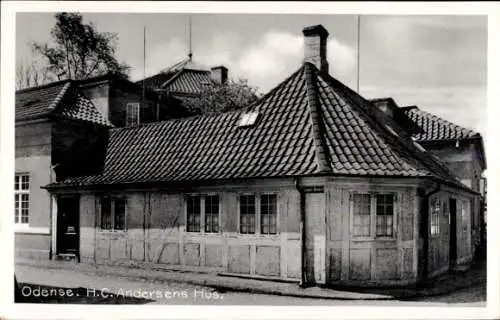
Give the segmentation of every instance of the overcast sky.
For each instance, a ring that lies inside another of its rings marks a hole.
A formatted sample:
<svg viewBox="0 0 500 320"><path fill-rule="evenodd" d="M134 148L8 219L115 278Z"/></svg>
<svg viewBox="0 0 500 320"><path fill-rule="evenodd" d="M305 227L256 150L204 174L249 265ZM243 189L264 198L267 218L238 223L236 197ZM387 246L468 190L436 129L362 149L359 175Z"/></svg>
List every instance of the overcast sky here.
<svg viewBox="0 0 500 320"><path fill-rule="evenodd" d="M416 105L451 121L486 134L487 18L480 16L365 16L361 17L360 42L360 93L366 98L392 96L399 105ZM266 92L300 67L303 53L302 27L321 23L330 33L328 48L328 57L331 74L351 88L356 89L357 16L351 15L302 15L192 14L192 34L193 60L206 66L223 65L228 66L231 77L248 79L250 84L259 87L261 92ZM83 13L84 20L93 22L98 30L117 33L119 38L118 49L118 59L130 65L132 81L140 79L143 73L143 27L147 27L147 60L146 75L152 75L187 56L187 15L162 13L154 14L137 14ZM48 41L55 21L52 13L18 13L16 24L16 50L17 64L32 59L29 41Z"/></svg>

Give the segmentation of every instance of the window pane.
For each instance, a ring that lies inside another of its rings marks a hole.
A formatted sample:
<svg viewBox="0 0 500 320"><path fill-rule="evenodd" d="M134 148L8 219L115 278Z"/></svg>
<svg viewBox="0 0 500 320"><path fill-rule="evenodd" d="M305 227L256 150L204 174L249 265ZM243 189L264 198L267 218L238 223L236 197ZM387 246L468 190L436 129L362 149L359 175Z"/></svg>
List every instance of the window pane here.
<svg viewBox="0 0 500 320"><path fill-rule="evenodd" d="M352 232L354 236L370 236L370 212L371 202L369 194L353 194L353 228Z"/></svg>
<svg viewBox="0 0 500 320"><path fill-rule="evenodd" d="M29 191L29 177L28 175L24 175L22 176L21 177L21 189L27 191Z"/></svg>
<svg viewBox="0 0 500 320"><path fill-rule="evenodd" d="M439 219L441 211L441 203L440 198L436 197L431 200L430 216L431 230L431 235L435 235L439 234L440 230L439 229Z"/></svg>
<svg viewBox="0 0 500 320"><path fill-rule="evenodd" d="M240 198L240 233L255 233L255 197L252 195L241 195Z"/></svg>
<svg viewBox="0 0 500 320"><path fill-rule="evenodd" d="M376 197L376 236L392 236L393 234L392 222L394 211L394 196L391 194L377 194Z"/></svg>
<svg viewBox="0 0 500 320"><path fill-rule="evenodd" d="M261 195L261 234L276 234L276 230L275 225L276 227L277 213L277 195ZM271 227L274 226L274 228Z"/></svg>
<svg viewBox="0 0 500 320"><path fill-rule="evenodd" d="M218 226L219 204L219 198L216 194L211 196L205 196L205 232L210 233L218 233Z"/></svg>
<svg viewBox="0 0 500 320"><path fill-rule="evenodd" d="M101 229L106 230L111 230L112 226L111 225L111 203L110 199L106 198L103 198L101 202Z"/></svg>
<svg viewBox="0 0 500 320"><path fill-rule="evenodd" d="M139 124L139 110L140 106L139 103L129 103L131 104L127 104L126 115L126 125L129 126L133 126Z"/></svg>
<svg viewBox="0 0 500 320"><path fill-rule="evenodd" d="M15 186L15 190L19 190L20 182L19 184L20 176L16 175L15 178L14 184Z"/></svg>
<svg viewBox="0 0 500 320"><path fill-rule="evenodd" d="M200 226L201 204L201 197L199 196L188 196L187 199L187 218L188 216L187 231L190 232L200 232Z"/></svg>
<svg viewBox="0 0 500 320"><path fill-rule="evenodd" d="M116 199L115 202L114 222L115 224L114 229L117 230L124 230L125 228L125 219L126 207L126 203L124 199Z"/></svg>

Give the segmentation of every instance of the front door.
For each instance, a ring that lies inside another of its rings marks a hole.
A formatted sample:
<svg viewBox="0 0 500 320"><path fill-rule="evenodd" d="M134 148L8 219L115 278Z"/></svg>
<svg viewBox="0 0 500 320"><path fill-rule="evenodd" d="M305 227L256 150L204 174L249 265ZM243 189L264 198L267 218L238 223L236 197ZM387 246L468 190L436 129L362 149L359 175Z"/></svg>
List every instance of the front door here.
<svg viewBox="0 0 500 320"><path fill-rule="evenodd" d="M72 254L78 257L79 255L79 196L60 196L57 201L57 254Z"/></svg>
<svg viewBox="0 0 500 320"><path fill-rule="evenodd" d="M454 267L456 263L457 259L457 220L456 199L450 198L450 234L449 253L449 257L450 269Z"/></svg>
<svg viewBox="0 0 500 320"><path fill-rule="evenodd" d="M325 283L325 266L326 268L325 259L326 254L325 250L326 242L325 236L326 232L325 227L325 197L324 193L306 193L305 198L305 228L306 238L305 236L306 256L305 266L306 272L306 281L308 284Z"/></svg>

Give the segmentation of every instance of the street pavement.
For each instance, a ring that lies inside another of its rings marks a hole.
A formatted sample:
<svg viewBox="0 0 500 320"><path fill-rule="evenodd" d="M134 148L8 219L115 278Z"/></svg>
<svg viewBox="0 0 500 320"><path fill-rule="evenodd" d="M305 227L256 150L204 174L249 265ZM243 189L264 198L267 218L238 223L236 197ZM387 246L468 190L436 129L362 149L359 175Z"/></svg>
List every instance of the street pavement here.
<svg viewBox="0 0 500 320"><path fill-rule="evenodd" d="M16 265L15 271L18 280L22 285L23 295L26 302L105 304L137 304L188 305L313 305L321 306L342 305L357 305L370 306L374 305L389 306L449 306L486 307L486 289L484 283L477 282L470 287L443 296L424 297L409 301L389 300L346 300L305 298L275 295L225 291L217 291L210 287L196 285L174 281L139 279L133 279L126 277L85 274L63 269L47 269L24 265Z"/></svg>

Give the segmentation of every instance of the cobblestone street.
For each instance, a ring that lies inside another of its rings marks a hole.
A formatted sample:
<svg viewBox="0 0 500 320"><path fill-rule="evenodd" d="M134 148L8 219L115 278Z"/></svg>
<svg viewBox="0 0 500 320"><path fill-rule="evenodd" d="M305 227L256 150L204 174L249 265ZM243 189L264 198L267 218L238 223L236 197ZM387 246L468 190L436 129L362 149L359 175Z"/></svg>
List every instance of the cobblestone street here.
<svg viewBox="0 0 500 320"><path fill-rule="evenodd" d="M219 292L210 287L198 286L185 283L162 281L135 280L122 277L98 276L79 274L69 270L56 270L37 268L30 266L16 266L16 275L23 288L23 295L27 302L64 303L91 304L131 304L226 305L317 305L325 306L334 305L379 305L386 306L390 305L407 306L463 306L484 307L486 303L486 289L484 283L478 282L473 286L444 296L422 298L411 301L387 300L376 301L319 299L235 292ZM43 289L48 297L42 297ZM61 291L60 288L71 289Z"/></svg>

